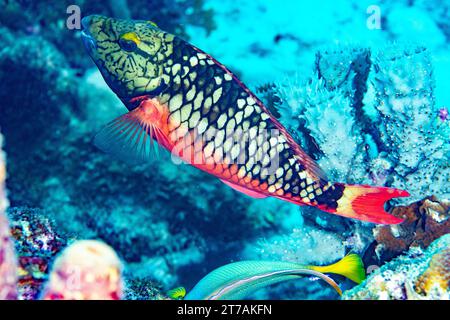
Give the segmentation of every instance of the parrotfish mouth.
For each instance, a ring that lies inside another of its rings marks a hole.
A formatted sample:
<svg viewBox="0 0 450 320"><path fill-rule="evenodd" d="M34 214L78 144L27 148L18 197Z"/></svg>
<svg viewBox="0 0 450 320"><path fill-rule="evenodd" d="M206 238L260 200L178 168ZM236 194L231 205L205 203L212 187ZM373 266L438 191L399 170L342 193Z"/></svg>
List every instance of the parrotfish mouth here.
<svg viewBox="0 0 450 320"><path fill-rule="evenodd" d="M83 17L82 22L83 29L81 32L82 40L85 46L89 53L90 55L95 49L96 51L97 46L96 42L92 35L91 35L89 31L90 17Z"/></svg>

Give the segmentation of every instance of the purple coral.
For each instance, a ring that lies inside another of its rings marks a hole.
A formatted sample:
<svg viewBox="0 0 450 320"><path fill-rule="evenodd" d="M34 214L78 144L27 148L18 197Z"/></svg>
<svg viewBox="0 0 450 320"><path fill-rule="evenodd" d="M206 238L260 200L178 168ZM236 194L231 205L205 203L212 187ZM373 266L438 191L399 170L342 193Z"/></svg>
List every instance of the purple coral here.
<svg viewBox="0 0 450 320"><path fill-rule="evenodd" d="M447 108L445 107L441 108L440 107L438 114L439 119L443 122L448 121L446 120L450 120L449 112Z"/></svg>

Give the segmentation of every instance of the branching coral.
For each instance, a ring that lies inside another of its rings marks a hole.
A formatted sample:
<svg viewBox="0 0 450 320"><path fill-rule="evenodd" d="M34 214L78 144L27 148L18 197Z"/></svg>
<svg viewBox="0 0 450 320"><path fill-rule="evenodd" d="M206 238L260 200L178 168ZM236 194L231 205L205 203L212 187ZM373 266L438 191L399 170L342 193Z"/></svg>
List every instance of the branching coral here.
<svg viewBox="0 0 450 320"><path fill-rule="evenodd" d="M271 92L281 100L273 105L280 115L280 121L286 124L303 147L316 157L331 179L354 183L366 183L391 186L406 189L412 194L412 198L401 201L419 200L424 195L435 194L444 198L450 196L449 138L448 134L439 129L437 119L441 117L434 98L434 83L431 59L427 50L422 47L403 47L393 46L374 55L367 49L344 48L340 50L326 50L318 53L314 73L310 79L278 84Z"/></svg>

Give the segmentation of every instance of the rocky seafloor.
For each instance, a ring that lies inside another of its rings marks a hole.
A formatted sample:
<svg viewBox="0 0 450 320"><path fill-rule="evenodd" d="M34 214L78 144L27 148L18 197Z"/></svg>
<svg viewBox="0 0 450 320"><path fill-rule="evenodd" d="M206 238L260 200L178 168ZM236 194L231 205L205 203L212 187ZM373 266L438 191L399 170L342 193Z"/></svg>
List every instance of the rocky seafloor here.
<svg viewBox="0 0 450 320"><path fill-rule="evenodd" d="M8 168L0 167L0 180L6 179L9 208L0 217L0 298L38 299L83 298L164 299L167 290L180 285L190 288L209 271L228 262L247 259L277 260L321 264L332 263L351 251L362 255L369 277L360 286L339 278L346 299L448 299L450 221L450 97L445 80L450 70L450 44L449 5L446 1L380 2L382 17L380 31L366 27L368 1L326 1L315 5L311 2L241 1L111 1L102 2L86 1L0 1L0 124ZM251 87L295 138L334 181L391 186L408 190L412 196L390 204L391 213L406 220L399 226L378 226L327 214L311 208L303 208L273 199L255 200L237 193L214 178L185 165L174 165L167 155L148 164L134 167L114 159L93 147L92 136L106 123L125 112L125 108L108 88L83 48L79 31L66 29L66 8L74 2L80 6L83 15L96 13L119 17L153 20L162 28L188 39L227 65ZM336 293L313 279L305 279L257 291L251 299L338 299ZM99 290L81 286L75 297L55 289L68 268L90 252L87 248L98 250L103 258L92 265L80 265L80 269L100 276ZM5 193L0 189L0 212L6 208ZM116 270L105 275L105 270Z"/></svg>

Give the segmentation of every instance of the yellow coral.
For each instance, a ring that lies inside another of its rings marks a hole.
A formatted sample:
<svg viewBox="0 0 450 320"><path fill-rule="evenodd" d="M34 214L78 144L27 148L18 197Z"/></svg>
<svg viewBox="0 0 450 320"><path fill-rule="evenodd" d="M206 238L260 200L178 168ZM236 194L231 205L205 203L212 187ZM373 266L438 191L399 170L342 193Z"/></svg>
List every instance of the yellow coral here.
<svg viewBox="0 0 450 320"><path fill-rule="evenodd" d="M415 285L416 287L416 292L427 295L435 288L441 289L447 291L449 287L450 281L450 247L434 255L433 256L426 271L418 278Z"/></svg>

